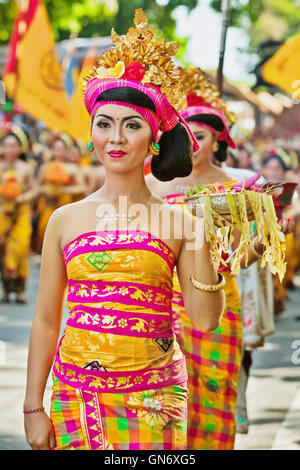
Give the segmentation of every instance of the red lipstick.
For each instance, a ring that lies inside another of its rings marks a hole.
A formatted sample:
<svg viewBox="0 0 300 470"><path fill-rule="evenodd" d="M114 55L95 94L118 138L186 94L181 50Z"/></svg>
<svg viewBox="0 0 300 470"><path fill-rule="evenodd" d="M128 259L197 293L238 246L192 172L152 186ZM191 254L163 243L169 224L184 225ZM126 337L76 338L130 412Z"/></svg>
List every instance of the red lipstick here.
<svg viewBox="0 0 300 470"><path fill-rule="evenodd" d="M126 154L126 152L119 150L117 151L112 151L107 153L109 154L111 158L121 158L125 156Z"/></svg>

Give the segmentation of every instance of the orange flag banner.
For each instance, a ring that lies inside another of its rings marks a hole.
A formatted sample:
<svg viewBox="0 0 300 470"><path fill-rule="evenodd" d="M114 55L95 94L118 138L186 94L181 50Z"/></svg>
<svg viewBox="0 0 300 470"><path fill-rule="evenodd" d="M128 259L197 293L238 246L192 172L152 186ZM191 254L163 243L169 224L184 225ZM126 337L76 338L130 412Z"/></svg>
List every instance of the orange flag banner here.
<svg viewBox="0 0 300 470"><path fill-rule="evenodd" d="M49 128L68 132L71 120L70 104L67 99L64 87L62 70L54 50L55 44L46 8L41 0L21 0L20 5L20 10L15 22L14 29L11 36L4 71L3 78L8 96L23 107L27 112L35 118L44 121Z"/></svg>
<svg viewBox="0 0 300 470"><path fill-rule="evenodd" d="M262 75L265 81L275 85L279 87L283 90L291 94L298 99L300 98L300 35L299 33L285 42L271 58L266 62L262 68Z"/></svg>
<svg viewBox="0 0 300 470"><path fill-rule="evenodd" d="M90 129L90 117L84 105L83 96L83 80L88 74L92 69L95 63L97 56L98 46L92 46L89 50L83 62L76 89L73 95L70 106L72 117L72 127L69 132L75 137L83 140L87 143L91 140Z"/></svg>

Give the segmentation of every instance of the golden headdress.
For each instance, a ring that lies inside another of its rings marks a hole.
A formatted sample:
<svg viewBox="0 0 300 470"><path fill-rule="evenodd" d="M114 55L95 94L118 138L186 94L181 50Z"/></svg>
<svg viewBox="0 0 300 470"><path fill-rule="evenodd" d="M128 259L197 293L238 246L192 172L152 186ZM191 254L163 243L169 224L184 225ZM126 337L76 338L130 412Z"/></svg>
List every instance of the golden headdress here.
<svg viewBox="0 0 300 470"><path fill-rule="evenodd" d="M212 84L202 69L198 67L188 68L177 67L181 74L185 93L188 98L188 95L193 93L204 100L204 102L215 108L219 109L223 112L225 116L229 126L230 126L234 123L236 119L236 115L230 108L227 103L220 95L219 89L216 85Z"/></svg>
<svg viewBox="0 0 300 470"><path fill-rule="evenodd" d="M161 91L166 97L170 104L180 111L186 106L186 99L184 91L180 72L176 67L172 60L172 56L177 54L180 44L177 42L165 42L163 38L157 41L153 29L147 28L148 20L146 15L142 9L137 9L135 13L134 22L135 28L131 27L126 35L120 36L112 29L111 35L114 45L99 56L92 71L84 78L84 92L86 87L86 83L95 77L100 79L113 78L127 78L139 81L143 84L151 84L158 85ZM130 65L138 65L128 70Z"/></svg>

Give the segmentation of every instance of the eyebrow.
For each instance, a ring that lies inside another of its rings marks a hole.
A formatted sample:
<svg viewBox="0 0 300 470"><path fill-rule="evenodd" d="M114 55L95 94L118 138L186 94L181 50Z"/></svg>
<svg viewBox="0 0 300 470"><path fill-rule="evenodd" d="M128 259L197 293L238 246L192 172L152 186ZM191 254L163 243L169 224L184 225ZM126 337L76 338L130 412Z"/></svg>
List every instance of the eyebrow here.
<svg viewBox="0 0 300 470"><path fill-rule="evenodd" d="M123 118L121 122L135 118L137 118L143 121L143 118L141 116L135 115L131 115L133 116L130 116ZM104 114L100 114L96 116L96 118L103 117L104 117L111 121L114 121L114 119L110 116Z"/></svg>

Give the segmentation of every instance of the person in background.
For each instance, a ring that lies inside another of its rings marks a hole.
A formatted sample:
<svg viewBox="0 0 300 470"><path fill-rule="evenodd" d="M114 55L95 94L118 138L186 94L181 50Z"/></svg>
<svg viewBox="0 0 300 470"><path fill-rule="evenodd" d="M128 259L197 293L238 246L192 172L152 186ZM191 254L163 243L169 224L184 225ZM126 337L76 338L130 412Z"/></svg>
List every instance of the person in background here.
<svg viewBox="0 0 300 470"><path fill-rule="evenodd" d="M46 227L49 219L54 210L64 205L72 202L73 197L79 194L83 194L85 189L82 173L78 171L77 165L68 161L68 152L73 145L73 139L68 134L62 133L53 137L50 146L51 159L40 167L37 177L37 181L39 189L38 217L37 234L37 252L41 252Z"/></svg>
<svg viewBox="0 0 300 470"><path fill-rule="evenodd" d="M10 297L11 293L16 293L16 303L25 303L26 299L24 295L26 282L29 270L28 265L28 259L30 252L30 243L32 230L31 219L31 203L36 194L36 187L31 166L26 162L21 160L21 156L25 156L29 148L29 142L28 137L23 129L13 125L8 133L2 137L0 144L0 152L2 156L2 160L0 160L0 263L3 292L2 302L6 303L10 302Z"/></svg>

